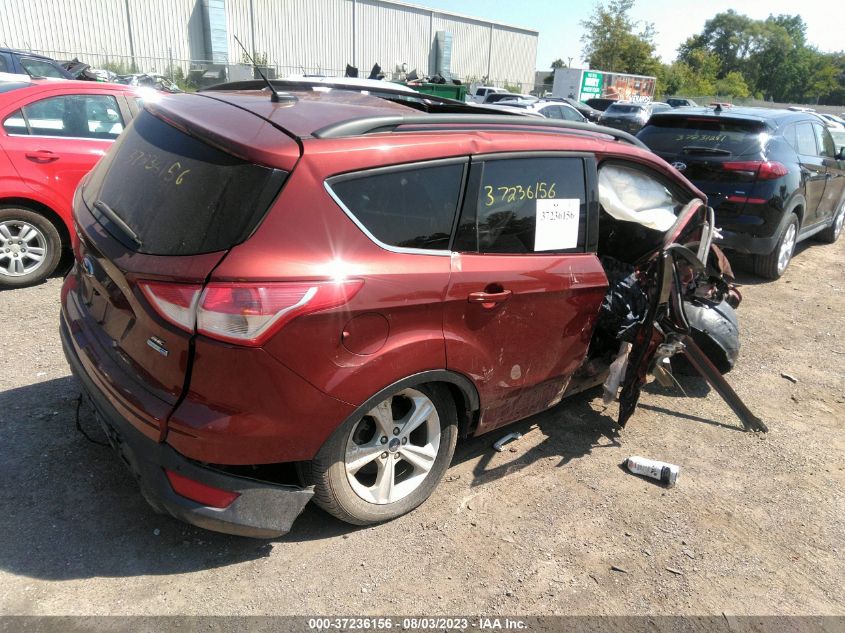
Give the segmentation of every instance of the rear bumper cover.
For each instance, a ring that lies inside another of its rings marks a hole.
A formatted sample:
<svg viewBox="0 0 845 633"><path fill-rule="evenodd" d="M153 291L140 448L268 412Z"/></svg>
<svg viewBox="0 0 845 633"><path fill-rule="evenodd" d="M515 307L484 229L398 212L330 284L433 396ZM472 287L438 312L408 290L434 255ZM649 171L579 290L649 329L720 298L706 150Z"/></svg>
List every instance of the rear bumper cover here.
<svg viewBox="0 0 845 633"><path fill-rule="evenodd" d="M146 500L156 510L202 528L230 534L259 538L274 538L287 533L314 493L312 488L270 484L228 474L204 467L185 458L168 445L152 441L121 416L109 400L97 387L87 374L80 360L64 315L62 315L60 329L64 352L72 371L92 403L112 446L136 478ZM172 489L164 469L172 471L209 486L239 493L238 497L226 508L220 509L202 505L178 494Z"/></svg>
<svg viewBox="0 0 845 633"><path fill-rule="evenodd" d="M723 248L746 254L766 255L772 252L777 244L779 238L778 234L766 237L760 237L724 229L719 229L723 237L715 240L716 244Z"/></svg>

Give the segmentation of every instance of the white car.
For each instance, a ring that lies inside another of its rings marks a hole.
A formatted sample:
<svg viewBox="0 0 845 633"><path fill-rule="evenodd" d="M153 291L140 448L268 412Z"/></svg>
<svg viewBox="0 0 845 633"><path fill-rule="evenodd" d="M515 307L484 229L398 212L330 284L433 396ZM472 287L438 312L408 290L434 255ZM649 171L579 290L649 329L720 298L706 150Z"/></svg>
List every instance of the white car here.
<svg viewBox="0 0 845 633"><path fill-rule="evenodd" d="M530 101L526 100L511 101L511 100L504 101L493 104L484 104L485 108L497 109L505 111L518 112L531 116L541 116L546 118L579 122L590 122L584 116L571 106L563 102L539 100L534 99Z"/></svg>
<svg viewBox="0 0 845 633"><path fill-rule="evenodd" d="M816 114L823 119L827 127L831 129L845 130L845 120L835 115L817 112Z"/></svg>
<svg viewBox="0 0 845 633"><path fill-rule="evenodd" d="M468 96L468 98L477 103L483 103L485 99L489 94L500 93L506 93L510 92L502 88L487 86L477 86Z"/></svg>

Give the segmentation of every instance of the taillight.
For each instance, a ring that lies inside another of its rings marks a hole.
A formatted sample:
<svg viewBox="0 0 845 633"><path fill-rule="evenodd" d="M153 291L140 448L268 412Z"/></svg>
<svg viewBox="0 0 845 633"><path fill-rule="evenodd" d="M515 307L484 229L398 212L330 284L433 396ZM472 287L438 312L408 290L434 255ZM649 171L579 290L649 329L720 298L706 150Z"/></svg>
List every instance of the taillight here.
<svg viewBox="0 0 845 633"><path fill-rule="evenodd" d="M780 162L774 161L730 161L722 164L723 169L729 171L745 172L749 176L755 176L759 179L764 180L776 179L789 174L788 168Z"/></svg>
<svg viewBox="0 0 845 633"><path fill-rule="evenodd" d="M259 284L232 282L211 282L203 290L202 285L139 281L140 288L151 304L164 319L191 333L196 332L215 339L248 346L259 346L283 326L298 316L342 305L351 299L364 283L361 279L324 282L267 283Z"/></svg>
<svg viewBox="0 0 845 633"><path fill-rule="evenodd" d="M363 284L362 280L346 280L342 281L252 284L246 283L209 283L201 295L197 311L197 332L212 338L248 346L259 346L288 322L301 315L343 305L355 295Z"/></svg>
<svg viewBox="0 0 845 633"><path fill-rule="evenodd" d="M138 284L147 299L162 317L173 324L192 333L196 323L196 307L202 288L201 284L183 284L145 281Z"/></svg>

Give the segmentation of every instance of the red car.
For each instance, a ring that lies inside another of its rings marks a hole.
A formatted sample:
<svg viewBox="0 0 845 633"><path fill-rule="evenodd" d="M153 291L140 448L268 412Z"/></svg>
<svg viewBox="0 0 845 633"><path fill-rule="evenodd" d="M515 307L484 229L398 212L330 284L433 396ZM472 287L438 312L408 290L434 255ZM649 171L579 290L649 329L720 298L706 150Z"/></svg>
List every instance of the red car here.
<svg viewBox="0 0 845 633"><path fill-rule="evenodd" d="M0 82L0 237L0 288L27 285L43 280L55 270L63 254L71 245L71 205L74 191L82 177L94 167L138 110L137 89L119 85L81 81L32 80L16 82Z"/></svg>
<svg viewBox="0 0 845 633"><path fill-rule="evenodd" d="M474 106L386 90L357 91L295 84L276 100L249 82L200 93L169 96L147 105L77 191L74 203L75 263L62 288L61 337L70 366L92 400L104 428L153 507L199 526L237 534L271 537L286 532L309 499L346 522L365 524L391 519L412 510L429 496L449 465L458 437L486 433L555 405L564 397L602 382L614 357L632 362L621 391L621 423L631 414L651 359L667 355L675 326L667 319L681 300L721 306L726 291L680 244L708 238L703 194L629 134L585 124L482 113ZM612 192L615 180L637 186ZM686 264L666 268L683 251Z"/></svg>

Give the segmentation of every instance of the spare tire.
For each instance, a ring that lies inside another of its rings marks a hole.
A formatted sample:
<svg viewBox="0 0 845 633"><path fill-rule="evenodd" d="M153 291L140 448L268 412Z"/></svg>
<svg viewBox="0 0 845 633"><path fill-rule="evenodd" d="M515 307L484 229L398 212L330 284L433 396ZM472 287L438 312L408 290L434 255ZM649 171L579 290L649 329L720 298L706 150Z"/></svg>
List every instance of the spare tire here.
<svg viewBox="0 0 845 633"><path fill-rule="evenodd" d="M704 301L695 300L684 302L684 310L691 329L691 337L722 374L729 372L733 367L739 354L740 346L738 322L735 310L726 301L716 304ZM681 353L671 358L672 370L680 375L697 375L698 373Z"/></svg>

